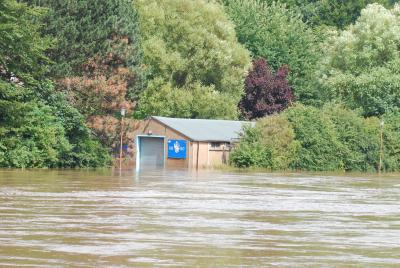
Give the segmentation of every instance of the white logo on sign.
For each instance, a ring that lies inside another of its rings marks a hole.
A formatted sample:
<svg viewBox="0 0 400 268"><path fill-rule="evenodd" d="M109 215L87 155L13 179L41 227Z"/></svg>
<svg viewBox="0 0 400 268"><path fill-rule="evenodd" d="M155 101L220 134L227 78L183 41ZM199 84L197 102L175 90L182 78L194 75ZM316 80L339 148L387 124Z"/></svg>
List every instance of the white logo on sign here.
<svg viewBox="0 0 400 268"><path fill-rule="evenodd" d="M180 149L180 145L177 140L174 145L174 149L175 153L179 153Z"/></svg>

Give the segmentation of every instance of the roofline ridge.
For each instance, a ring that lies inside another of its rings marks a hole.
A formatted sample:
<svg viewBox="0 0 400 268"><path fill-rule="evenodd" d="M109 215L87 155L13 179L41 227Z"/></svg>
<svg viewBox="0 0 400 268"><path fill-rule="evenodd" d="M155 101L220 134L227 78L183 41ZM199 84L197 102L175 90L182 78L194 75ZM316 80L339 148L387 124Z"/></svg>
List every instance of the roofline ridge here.
<svg viewBox="0 0 400 268"><path fill-rule="evenodd" d="M218 121L235 122L252 123L256 121L247 121L239 120L221 119L212 119L194 118L183 118L175 117L157 116L149 116L152 118L156 118L154 119L161 118L171 119L188 120L199 120L214 121Z"/></svg>

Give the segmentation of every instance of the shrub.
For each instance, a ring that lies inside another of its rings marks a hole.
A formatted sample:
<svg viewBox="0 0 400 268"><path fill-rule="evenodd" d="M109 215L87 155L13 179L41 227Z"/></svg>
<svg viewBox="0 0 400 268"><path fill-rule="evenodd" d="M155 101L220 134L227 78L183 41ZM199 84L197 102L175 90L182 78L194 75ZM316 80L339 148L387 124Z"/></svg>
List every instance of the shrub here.
<svg viewBox="0 0 400 268"><path fill-rule="evenodd" d="M237 147L233 151L230 158L232 164L238 167L248 167L252 166L266 168L273 170L282 169L287 169L292 161L299 147L299 143L294 140L294 131L285 117L277 115L273 115L259 120L254 128L245 128L242 139Z"/></svg>
<svg viewBox="0 0 400 268"><path fill-rule="evenodd" d="M260 130L252 127L244 127L242 139L236 148L232 152L230 156L230 163L237 167L241 168L254 167L271 168L272 164L271 157L271 151L267 148L263 146L260 140L261 138L261 134Z"/></svg>
<svg viewBox="0 0 400 268"><path fill-rule="evenodd" d="M61 124L57 122L53 115L50 107L46 106L37 105L33 103L26 103L18 107L18 106L9 110L18 109L18 111L13 111L14 122L8 124L7 128L1 126L0 136L1 144L0 148L2 157L0 160L0 166L5 167L16 167L20 168L33 167L58 167L62 156L70 151L71 147L64 135L64 130Z"/></svg>
<svg viewBox="0 0 400 268"><path fill-rule="evenodd" d="M295 141L295 134L293 129L289 122L285 116L276 115L272 115L261 119L256 123L256 128L260 131L261 135L261 143L263 147L270 151L271 158L270 163L271 161L270 169L288 169L290 164L294 159L297 154L300 145L298 141Z"/></svg>
<svg viewBox="0 0 400 268"><path fill-rule="evenodd" d="M229 95L216 91L213 86L204 86L198 83L180 88L174 88L170 83L166 83L159 79L155 79L150 82L148 88L143 92L140 104L135 114L138 118L148 115L156 115L174 117L216 119L233 119L238 117L237 101Z"/></svg>
<svg viewBox="0 0 400 268"><path fill-rule="evenodd" d="M387 171L400 171L400 111L398 110L387 114L383 118L385 123L383 131L384 135L383 134L384 142L384 169Z"/></svg>
<svg viewBox="0 0 400 268"><path fill-rule="evenodd" d="M347 171L374 171L377 167L378 160L377 155L379 148L379 137L377 130L379 123L376 118L364 119L361 115L361 111L355 111L347 109L342 105L336 104L329 104L325 106L323 111L326 117L327 117L331 120L335 127L339 141L343 144L342 151L342 158L344 165L344 169Z"/></svg>
<svg viewBox="0 0 400 268"><path fill-rule="evenodd" d="M339 139L335 126L328 117L316 108L298 105L288 109L284 112L294 129L296 139L300 144L300 148L295 159L291 164L291 167L295 169L319 171L329 171L344 170L345 166L343 162L343 151L345 148Z"/></svg>

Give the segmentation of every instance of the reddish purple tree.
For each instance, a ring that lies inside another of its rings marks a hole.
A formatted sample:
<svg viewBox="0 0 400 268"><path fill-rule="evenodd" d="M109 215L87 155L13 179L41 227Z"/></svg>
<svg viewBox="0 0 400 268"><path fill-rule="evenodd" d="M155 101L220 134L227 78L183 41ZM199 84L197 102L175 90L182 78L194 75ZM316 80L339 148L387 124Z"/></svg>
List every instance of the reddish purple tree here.
<svg viewBox="0 0 400 268"><path fill-rule="evenodd" d="M239 108L246 119L253 119L263 117L267 115L280 112L287 108L291 104L294 99L293 91L287 80L288 70L287 66L280 67L276 74L273 74L270 67L265 59L261 58L262 59L253 60L253 68L249 73L245 80L245 93L240 102L239 103Z"/></svg>

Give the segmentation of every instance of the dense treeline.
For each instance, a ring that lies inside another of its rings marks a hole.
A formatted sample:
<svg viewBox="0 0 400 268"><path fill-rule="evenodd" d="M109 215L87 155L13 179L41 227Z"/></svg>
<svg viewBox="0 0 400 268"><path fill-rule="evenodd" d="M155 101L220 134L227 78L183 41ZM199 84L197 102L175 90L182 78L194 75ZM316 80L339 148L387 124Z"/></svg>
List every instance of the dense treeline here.
<svg viewBox="0 0 400 268"><path fill-rule="evenodd" d="M359 111L353 111L338 104L328 103L321 109L309 106L297 105L291 107L282 113L266 117L257 121L256 127L245 129L243 138L231 156L231 162L238 167L259 167L274 170L288 169L322 171L374 171L379 167L380 144L380 120L375 117L364 118ZM400 163L399 152L400 147L399 112L391 112L382 117L385 121L384 130L385 137L384 148L385 155L383 165L386 171L398 171Z"/></svg>
<svg viewBox="0 0 400 268"><path fill-rule="evenodd" d="M399 70L400 50L400 6L396 5L390 9L378 4L370 4L360 11L360 15L354 23L342 29L328 27L319 42L320 51L317 62L318 66L310 73L311 80L307 80L308 85L303 88L287 78L297 98L297 103L282 113L274 116L260 119L255 129L246 129L243 139L233 152L231 161L235 166L242 167L254 166L272 169L371 171L378 169L381 150L380 137L382 130L384 160L382 168L388 171L400 171L398 139L400 134L398 128L400 96ZM276 98L272 93L277 91L276 87L268 78L268 71L259 71L256 67L249 73L249 77L253 76L253 72L257 72L257 90L254 90L254 83L245 85L245 99L255 99L255 105L248 105L244 114L247 118L255 118L247 115L263 113L267 115L275 113L274 108L283 103L281 99ZM282 94L288 90L286 84L280 84L278 91ZM265 5L254 0L254 5ZM384 128L380 129L380 123L384 121ZM322 33L320 28L313 33ZM306 104L313 106L304 106L299 103ZM285 99L290 100L290 95Z"/></svg>
<svg viewBox="0 0 400 268"><path fill-rule="evenodd" d="M126 141L132 139L137 120L152 115L193 118L208 118L257 120L257 128L244 130L243 138L232 154L232 164L242 167L255 166L274 169L331 170L349 170L370 171L376 169L379 150L380 121L385 120L385 170L400 170L398 155L400 87L400 7L392 0L327 1L323 0L42 0L0 0L0 167L83 167L109 165L111 151L119 144L120 122L119 108L124 107L127 111L125 133Z"/></svg>
<svg viewBox="0 0 400 268"><path fill-rule="evenodd" d="M99 142L95 139L86 125L83 117L67 100L65 95L55 90L53 82L47 76L50 66L50 61L45 52L52 46L52 39L40 35L41 23L45 10L38 8L29 7L12 0L1 0L0 5L0 143L0 166L7 167L70 167L103 166L109 161L109 156Z"/></svg>

